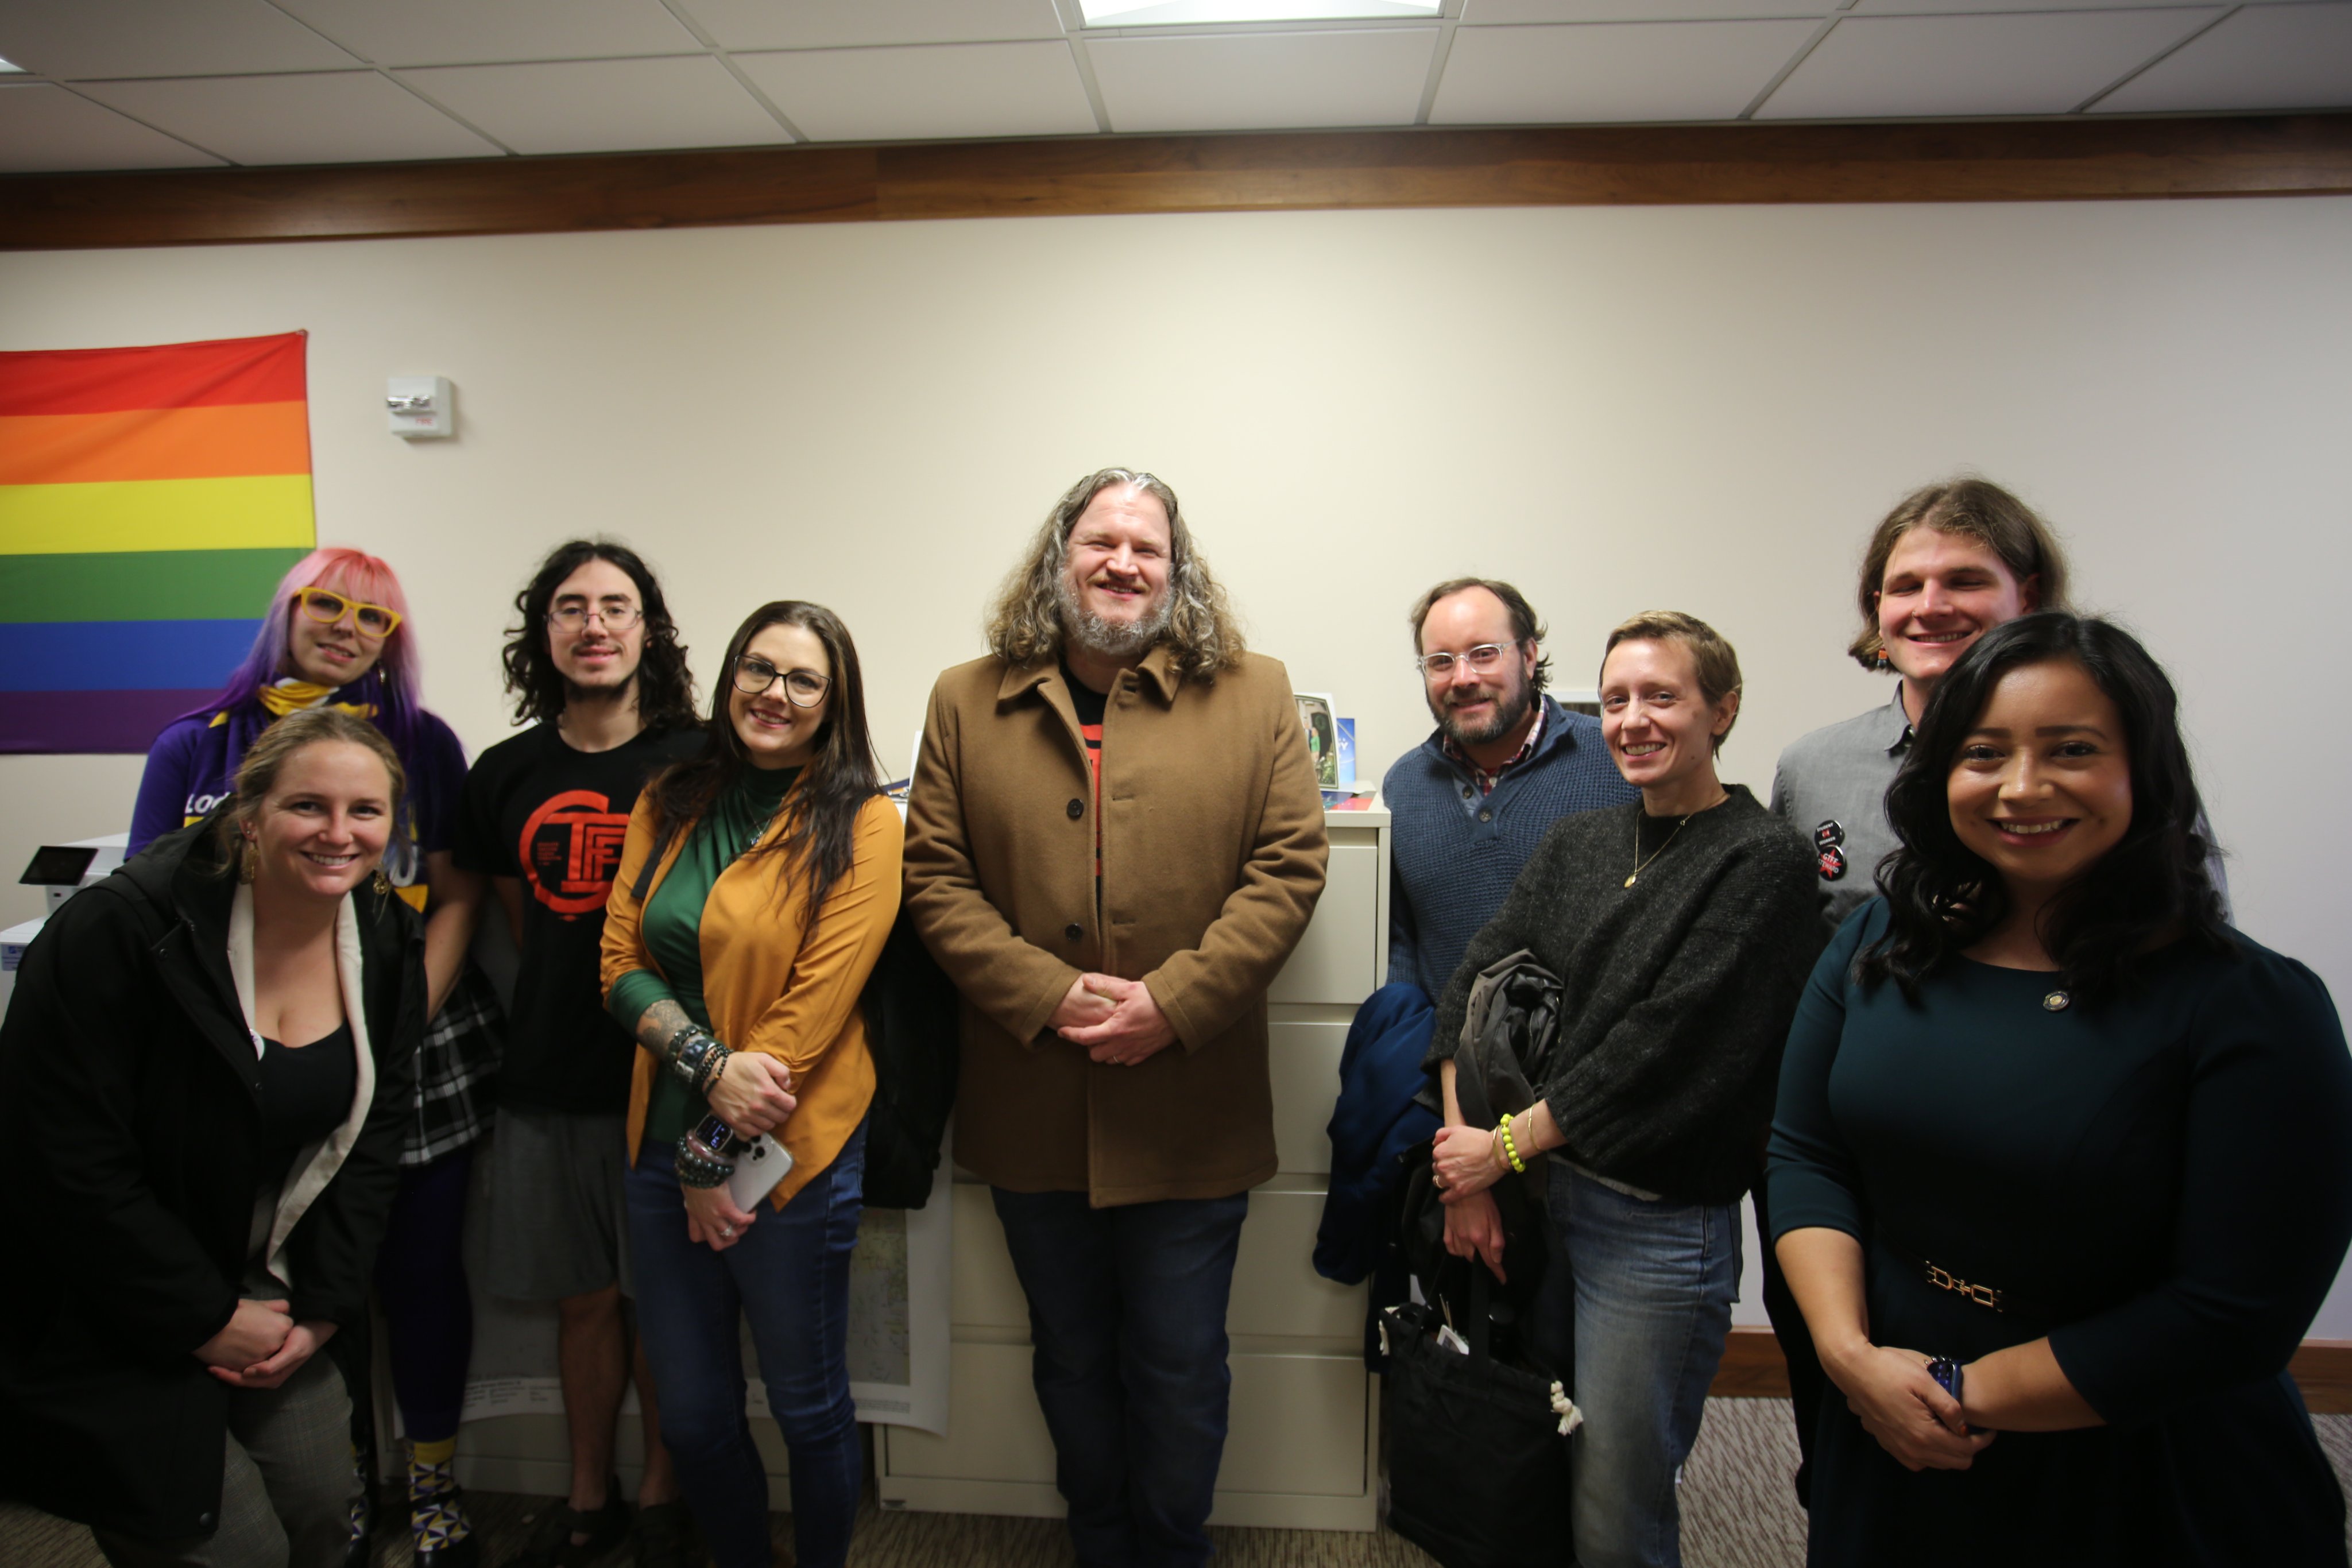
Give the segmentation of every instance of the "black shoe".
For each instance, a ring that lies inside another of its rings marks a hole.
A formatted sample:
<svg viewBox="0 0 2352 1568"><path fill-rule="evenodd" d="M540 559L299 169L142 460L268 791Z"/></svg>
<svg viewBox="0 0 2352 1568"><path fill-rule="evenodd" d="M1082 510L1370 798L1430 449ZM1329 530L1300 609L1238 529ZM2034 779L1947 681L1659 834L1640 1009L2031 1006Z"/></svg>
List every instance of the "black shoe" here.
<svg viewBox="0 0 2352 1568"><path fill-rule="evenodd" d="M528 1544L508 1568L591 1568L614 1552L629 1536L629 1512L615 1479L608 1479L606 1504L591 1513L577 1512L564 1500L552 1500L540 1518ZM588 1536L586 1541L575 1543L571 1538L577 1532Z"/></svg>
<svg viewBox="0 0 2352 1568"><path fill-rule="evenodd" d="M665 1503L642 1507L637 1510L634 1531L635 1568L707 1568L709 1559L700 1542L686 1503L678 1500Z"/></svg>

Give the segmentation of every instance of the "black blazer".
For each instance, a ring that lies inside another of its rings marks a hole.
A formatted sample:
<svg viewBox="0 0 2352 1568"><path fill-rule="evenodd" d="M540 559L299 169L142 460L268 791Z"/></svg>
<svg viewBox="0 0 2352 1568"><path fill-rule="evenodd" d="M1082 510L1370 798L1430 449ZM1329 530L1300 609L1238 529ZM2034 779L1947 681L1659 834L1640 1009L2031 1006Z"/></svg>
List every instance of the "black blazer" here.
<svg viewBox="0 0 2352 1568"><path fill-rule="evenodd" d="M235 890L209 821L174 832L58 911L26 950L0 1038L0 1241L8 1263L0 1291L0 1489L56 1514L152 1539L208 1535L217 1525L228 1391L191 1354L226 1324L235 1309L261 1175L257 1062L230 972L226 946ZM357 894L364 1013L377 1077L370 1111L344 1162L287 1240L294 1318L358 1322L394 1194L425 1016L422 928L405 904L363 887Z"/></svg>

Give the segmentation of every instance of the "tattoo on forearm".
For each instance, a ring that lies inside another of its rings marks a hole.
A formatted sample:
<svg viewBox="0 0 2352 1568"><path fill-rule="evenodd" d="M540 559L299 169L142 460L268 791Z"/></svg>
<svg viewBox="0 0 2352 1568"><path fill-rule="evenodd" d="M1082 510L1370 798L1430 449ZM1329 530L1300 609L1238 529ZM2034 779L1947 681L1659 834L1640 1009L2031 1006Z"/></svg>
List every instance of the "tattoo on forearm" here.
<svg viewBox="0 0 2352 1568"><path fill-rule="evenodd" d="M653 1052L665 1068L699 1093L707 1094L719 1080L731 1053L707 1030L690 1019L675 998L665 998L651 1004L640 1017L637 1031L639 1043Z"/></svg>
<svg viewBox="0 0 2352 1568"><path fill-rule="evenodd" d="M636 1040L667 1065L675 1060L675 1042L693 1023L681 1005L667 998L650 1004L641 1016L635 1032Z"/></svg>

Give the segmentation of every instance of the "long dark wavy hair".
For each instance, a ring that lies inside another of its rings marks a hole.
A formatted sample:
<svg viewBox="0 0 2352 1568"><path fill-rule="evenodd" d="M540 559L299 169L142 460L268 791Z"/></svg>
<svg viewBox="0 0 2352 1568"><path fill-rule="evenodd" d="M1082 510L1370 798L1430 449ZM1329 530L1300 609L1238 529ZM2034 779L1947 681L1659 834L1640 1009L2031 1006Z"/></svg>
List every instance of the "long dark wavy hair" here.
<svg viewBox="0 0 2352 1568"><path fill-rule="evenodd" d="M554 592L570 576L593 560L604 560L628 575L636 587L643 613L642 657L635 678L637 712L646 729L687 729L698 722L688 655L654 572L634 550L614 540L576 538L558 546L513 601L520 624L510 629L502 654L506 689L515 696L516 723L552 722L563 712L567 685L551 655L548 618Z"/></svg>
<svg viewBox="0 0 2352 1568"><path fill-rule="evenodd" d="M850 632L835 612L806 601L779 601L761 605L732 634L713 692L701 750L658 773L645 789L659 845L703 817L730 785L752 766L730 715L734 672L750 641L769 626L793 625L811 632L824 647L831 668L830 706L810 761L786 800L787 828L755 855L781 855L780 868L802 868L806 873L811 926L829 893L852 868L856 820L866 801L880 791L884 782L868 728L860 664ZM779 873L780 894L790 896L789 878Z"/></svg>
<svg viewBox="0 0 2352 1568"><path fill-rule="evenodd" d="M1856 977L1865 987L1891 977L1914 1002L1922 980L1995 929L2010 909L2006 888L1992 866L1964 846L1950 824L1948 776L2001 677L2021 667L2068 660L2081 666L2117 709L2124 724L2132 796L2132 819L2122 839L2052 900L2041 939L2080 1000L2095 1005L2131 983L2150 947L2178 933L2214 951L2229 947L2221 898L2210 879L2200 801L2179 726L2176 689L2137 638L2105 620L2053 611L2020 616L1981 637L1938 682L1885 802L1900 848L1880 863L1876 881L1890 907L1891 926L1857 958Z"/></svg>

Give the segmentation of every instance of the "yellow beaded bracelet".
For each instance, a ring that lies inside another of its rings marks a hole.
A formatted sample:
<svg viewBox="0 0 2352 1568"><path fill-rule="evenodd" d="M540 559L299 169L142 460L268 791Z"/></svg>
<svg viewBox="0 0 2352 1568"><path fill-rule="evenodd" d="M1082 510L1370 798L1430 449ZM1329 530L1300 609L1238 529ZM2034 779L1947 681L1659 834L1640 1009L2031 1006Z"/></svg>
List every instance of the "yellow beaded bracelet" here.
<svg viewBox="0 0 2352 1568"><path fill-rule="evenodd" d="M1506 1114L1500 1120L1498 1130L1506 1156L1513 1171L1524 1174L1526 1167L1516 1147L1511 1129L1511 1115Z"/></svg>

